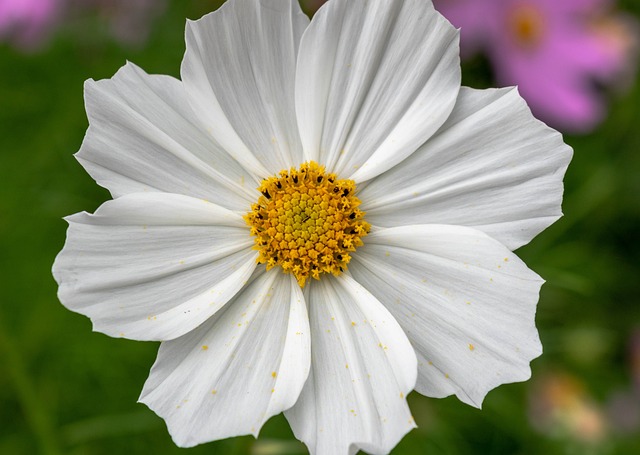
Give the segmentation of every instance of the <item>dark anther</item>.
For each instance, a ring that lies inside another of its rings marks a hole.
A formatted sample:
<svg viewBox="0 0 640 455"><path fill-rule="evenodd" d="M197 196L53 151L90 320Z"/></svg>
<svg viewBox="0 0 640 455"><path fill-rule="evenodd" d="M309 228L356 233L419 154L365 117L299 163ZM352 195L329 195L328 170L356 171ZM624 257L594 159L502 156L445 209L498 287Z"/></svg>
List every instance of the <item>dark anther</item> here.
<svg viewBox="0 0 640 455"><path fill-rule="evenodd" d="M344 189L343 193L343 197L347 196L349 194L349 190L348 189Z"/></svg>
<svg viewBox="0 0 640 455"><path fill-rule="evenodd" d="M344 269L341 267L339 267L340 272L344 273Z"/></svg>
<svg viewBox="0 0 640 455"><path fill-rule="evenodd" d="M259 219L263 219L263 217L259 212L257 215L258 220Z"/></svg>
<svg viewBox="0 0 640 455"><path fill-rule="evenodd" d="M282 185L280 181L279 180L276 184L277 188L280 189L282 188Z"/></svg>
<svg viewBox="0 0 640 455"><path fill-rule="evenodd" d="M297 175L294 175L292 178L293 182L297 184L298 183L298 179Z"/></svg>
<svg viewBox="0 0 640 455"><path fill-rule="evenodd" d="M312 266L312 270L316 270L317 268L317 267L314 263Z"/></svg>
<svg viewBox="0 0 640 455"><path fill-rule="evenodd" d="M342 261L343 258L341 254L337 254L339 255L336 255L336 258L340 261Z"/></svg>
<svg viewBox="0 0 640 455"><path fill-rule="evenodd" d="M334 193L338 193L339 192L339 188L338 187L334 187L333 191Z"/></svg>
<svg viewBox="0 0 640 455"><path fill-rule="evenodd" d="M332 178L330 178L328 179L330 183L334 183L334 179Z"/></svg>
<svg viewBox="0 0 640 455"><path fill-rule="evenodd" d="M318 175L317 180L318 183L322 182L323 178L323 176L319 176Z"/></svg>
<svg viewBox="0 0 640 455"><path fill-rule="evenodd" d="M350 214L349 217L349 218L353 220L354 218L355 220L356 216L355 212L354 212Z"/></svg>
<svg viewBox="0 0 640 455"><path fill-rule="evenodd" d="M268 199L272 198L271 197L268 191L269 190L266 190L261 193Z"/></svg>

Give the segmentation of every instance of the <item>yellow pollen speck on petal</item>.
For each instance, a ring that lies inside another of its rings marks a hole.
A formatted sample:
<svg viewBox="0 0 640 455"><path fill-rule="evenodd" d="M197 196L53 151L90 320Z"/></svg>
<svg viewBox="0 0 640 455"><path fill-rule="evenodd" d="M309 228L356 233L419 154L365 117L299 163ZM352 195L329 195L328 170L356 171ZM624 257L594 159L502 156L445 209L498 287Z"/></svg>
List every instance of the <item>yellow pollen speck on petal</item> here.
<svg viewBox="0 0 640 455"><path fill-rule="evenodd" d="M202 345L202 347L201 347L203 351L209 350L208 349L208 345Z"/></svg>
<svg viewBox="0 0 640 455"><path fill-rule="evenodd" d="M470 351L474 351L475 350L475 346L473 344L469 344L468 346Z"/></svg>
<svg viewBox="0 0 640 455"><path fill-rule="evenodd" d="M217 389L216 391L215 389L211 391L212 396L213 395L216 395L217 393Z"/></svg>
<svg viewBox="0 0 640 455"><path fill-rule="evenodd" d="M352 326L356 326L357 325L355 321L354 323L352 320L351 324Z"/></svg>
<svg viewBox="0 0 640 455"><path fill-rule="evenodd" d="M404 393L401 392L400 394L400 398L403 399L404 399Z"/></svg>
<svg viewBox="0 0 640 455"><path fill-rule="evenodd" d="M449 379L448 378L450 377L449 374L445 374L445 378Z"/></svg>
<svg viewBox="0 0 640 455"><path fill-rule="evenodd" d="M508 262L509 260L508 256L507 258L506 256L504 259L504 262Z"/></svg>
<svg viewBox="0 0 640 455"><path fill-rule="evenodd" d="M276 373L275 371L271 373L271 376L274 378L278 377L277 376L277 371Z"/></svg>
<svg viewBox="0 0 640 455"><path fill-rule="evenodd" d="M345 364L345 368L348 369L349 367L349 365L347 364Z"/></svg>
<svg viewBox="0 0 640 455"><path fill-rule="evenodd" d="M351 259L351 253L363 244L362 238L370 232L370 226L364 219L364 213L359 208L361 202L356 195L356 186L354 180L338 179L336 174L326 172L323 166L312 161L303 164L297 169L283 170L277 175L264 180L258 189L262 195L244 218L255 240L254 248L260 252L256 262L266 265L267 270L279 265L284 273L292 274L302 288L310 278L318 279L325 274L339 275L345 271Z"/></svg>

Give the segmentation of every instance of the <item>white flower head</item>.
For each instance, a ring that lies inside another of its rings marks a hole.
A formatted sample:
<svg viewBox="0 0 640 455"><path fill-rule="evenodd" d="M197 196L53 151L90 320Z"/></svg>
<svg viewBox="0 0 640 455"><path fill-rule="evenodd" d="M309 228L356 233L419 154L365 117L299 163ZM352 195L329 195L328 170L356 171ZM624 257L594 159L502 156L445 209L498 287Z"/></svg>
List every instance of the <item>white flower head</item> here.
<svg viewBox="0 0 640 455"><path fill-rule="evenodd" d="M77 158L94 179L114 195L93 214L81 213L69 217L68 239L54 266L60 299L67 308L90 317L96 330L115 337L163 341L140 400L165 419L175 443L186 447L222 438L258 432L267 419L283 411L295 434L313 454L388 453L414 425L405 397L411 390L433 397L455 396L478 408L487 392L500 384L529 379L529 362L542 352L534 320L541 280L513 252L561 216L562 178L572 154L558 133L534 119L516 89L478 90L460 87L458 32L424 0L385 1L331 0L309 21L295 0L230 0L217 11L186 25L187 50L181 68L182 80L149 74L128 63L112 79L86 82L85 95L90 126Z"/></svg>

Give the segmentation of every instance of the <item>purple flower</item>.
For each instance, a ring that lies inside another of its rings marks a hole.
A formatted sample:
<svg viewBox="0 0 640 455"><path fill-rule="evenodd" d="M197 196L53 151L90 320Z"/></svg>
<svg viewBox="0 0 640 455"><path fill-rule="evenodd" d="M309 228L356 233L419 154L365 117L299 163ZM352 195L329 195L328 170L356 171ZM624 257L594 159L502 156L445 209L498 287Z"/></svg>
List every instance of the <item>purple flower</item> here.
<svg viewBox="0 0 640 455"><path fill-rule="evenodd" d="M596 126L604 117L605 109L602 97L596 88L596 83L612 85L620 81L620 77L634 71L636 43L635 23L627 17L610 13L610 0L434 0L436 7L455 25L461 28L461 42L464 57L483 49L492 63L498 83L504 85L518 85L521 93L537 116L562 129L574 132L585 132Z"/></svg>
<svg viewBox="0 0 640 455"><path fill-rule="evenodd" d="M0 41L8 41L20 47L27 48L33 48L40 44L48 35L52 26L57 20L60 7L60 0L0 0Z"/></svg>

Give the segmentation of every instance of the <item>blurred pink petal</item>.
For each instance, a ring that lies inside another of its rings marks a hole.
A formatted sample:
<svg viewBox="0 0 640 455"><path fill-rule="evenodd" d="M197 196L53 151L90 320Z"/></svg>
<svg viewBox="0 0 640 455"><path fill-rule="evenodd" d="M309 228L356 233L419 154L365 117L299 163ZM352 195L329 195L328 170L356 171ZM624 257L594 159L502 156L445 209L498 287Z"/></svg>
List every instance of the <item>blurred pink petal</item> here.
<svg viewBox="0 0 640 455"><path fill-rule="evenodd" d="M462 27L461 40L464 55L469 55L479 50L485 51L493 65L498 82L503 85L518 85L521 93L537 116L558 128L573 132L588 132L604 119L605 113L604 101L595 83L619 85L623 79L631 79L636 67L637 34L635 21L624 16L610 13L611 1L604 0L434 0L435 5L454 25Z"/></svg>
<svg viewBox="0 0 640 455"><path fill-rule="evenodd" d="M505 16L506 6L510 0L459 0L433 0L436 9L444 15L455 26L461 28L461 55L468 56L485 47L491 47L495 32L500 30L506 26Z"/></svg>
<svg viewBox="0 0 640 455"><path fill-rule="evenodd" d="M20 47L27 48L32 48L42 43L48 36L51 30L52 26L57 20L61 4L60 0L0 0L0 41L6 40Z"/></svg>
<svg viewBox="0 0 640 455"><path fill-rule="evenodd" d="M547 372L546 376L539 377L533 385L529 399L530 403L529 410L531 425L538 431L548 437L572 440L587 446L597 445L604 441L609 430L603 411L590 394L582 380L570 373L562 372Z"/></svg>
<svg viewBox="0 0 640 455"><path fill-rule="evenodd" d="M591 15L595 9L610 7L615 2L612 0L537 0L537 3L547 6L557 14L584 14Z"/></svg>
<svg viewBox="0 0 640 455"><path fill-rule="evenodd" d="M607 414L612 428L618 433L636 433L640 428L640 396L633 391L618 391L611 396L607 403Z"/></svg>
<svg viewBox="0 0 640 455"><path fill-rule="evenodd" d="M631 381L631 387L627 389L619 390L612 394L609 399L607 405L607 413L612 426L618 433L625 433L632 434L637 433L640 429L640 328L636 328L632 333L628 345L628 367L630 371Z"/></svg>
<svg viewBox="0 0 640 455"><path fill-rule="evenodd" d="M640 328L636 328L634 332L631 337L629 344L629 361L631 373L633 390L640 397Z"/></svg>
<svg viewBox="0 0 640 455"><path fill-rule="evenodd" d="M499 19L500 11L502 6L499 1L490 0L486 1L464 0L442 0L433 2L438 10L457 27L461 29L461 56L465 58L475 53L488 44L489 35L489 31L501 26Z"/></svg>

